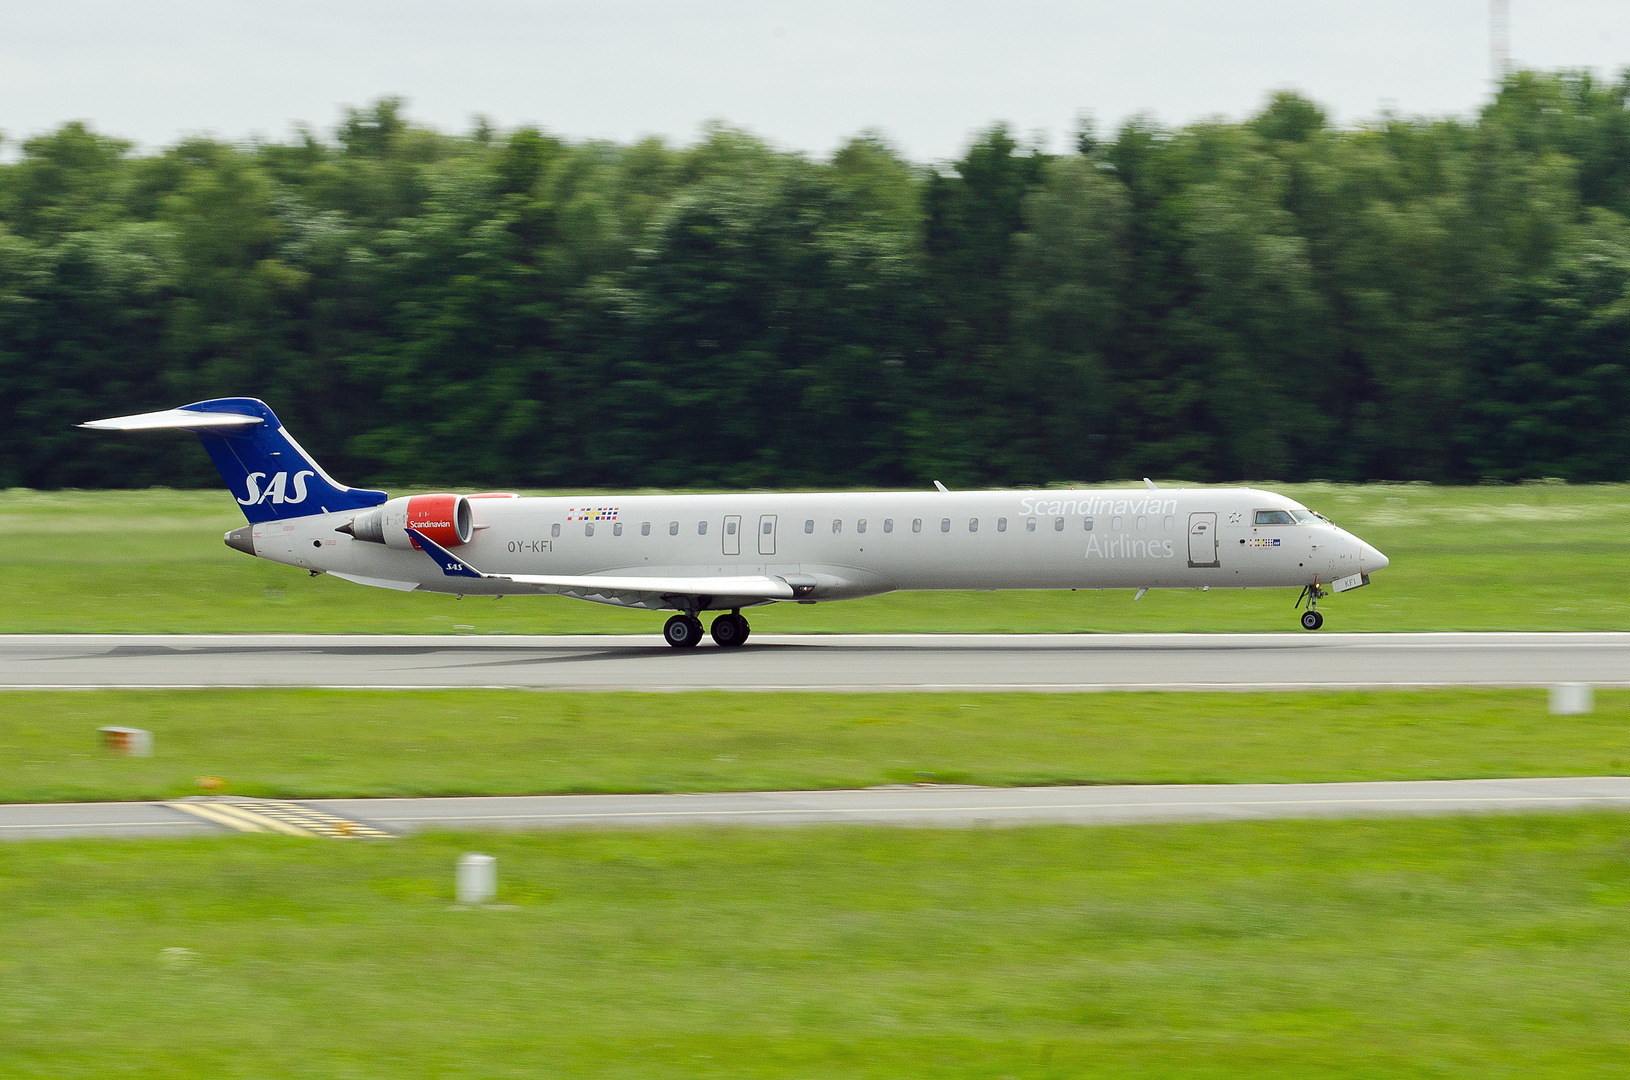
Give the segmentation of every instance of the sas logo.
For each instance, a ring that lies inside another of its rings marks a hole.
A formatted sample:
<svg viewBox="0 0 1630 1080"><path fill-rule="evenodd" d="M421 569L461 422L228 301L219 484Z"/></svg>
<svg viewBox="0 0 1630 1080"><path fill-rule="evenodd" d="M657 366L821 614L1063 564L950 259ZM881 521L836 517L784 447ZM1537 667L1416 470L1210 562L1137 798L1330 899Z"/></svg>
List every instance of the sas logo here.
<svg viewBox="0 0 1630 1080"><path fill-rule="evenodd" d="M246 478L247 498L237 498L238 503L245 506L258 505L269 501L275 504L292 503L302 503L307 497L306 478L316 476L315 471L302 470L294 473L292 480L293 495L288 494L288 489L291 485L289 475L286 471L277 472L263 490L260 484L268 475L262 472L252 472Z"/></svg>

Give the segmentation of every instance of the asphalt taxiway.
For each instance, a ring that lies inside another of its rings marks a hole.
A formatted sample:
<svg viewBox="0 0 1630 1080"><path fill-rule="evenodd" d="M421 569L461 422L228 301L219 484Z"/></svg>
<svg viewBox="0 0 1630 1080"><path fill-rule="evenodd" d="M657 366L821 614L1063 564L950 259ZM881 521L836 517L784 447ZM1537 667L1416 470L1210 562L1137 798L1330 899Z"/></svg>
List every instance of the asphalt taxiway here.
<svg viewBox="0 0 1630 1080"><path fill-rule="evenodd" d="M393 688L494 686L610 690L1040 690L1321 688L1411 686L1540 686L1563 681L1630 687L1630 633L1441 633L1403 634L1289 633L1281 634L763 635L738 648L671 649L654 636L71 635L0 636L0 687L68 687L320 686Z"/></svg>
<svg viewBox="0 0 1630 1080"><path fill-rule="evenodd" d="M205 835L241 831L341 838L380 838L430 829L499 830L700 825L784 826L838 823L930 827L1006 826L1040 824L1105 825L1156 822L1325 818L1560 810L1594 807L1630 809L1630 776L1297 784L1087 786L1027 788L908 786L854 790L302 800L297 802L210 797L163 803L16 804L0 806L0 839Z"/></svg>

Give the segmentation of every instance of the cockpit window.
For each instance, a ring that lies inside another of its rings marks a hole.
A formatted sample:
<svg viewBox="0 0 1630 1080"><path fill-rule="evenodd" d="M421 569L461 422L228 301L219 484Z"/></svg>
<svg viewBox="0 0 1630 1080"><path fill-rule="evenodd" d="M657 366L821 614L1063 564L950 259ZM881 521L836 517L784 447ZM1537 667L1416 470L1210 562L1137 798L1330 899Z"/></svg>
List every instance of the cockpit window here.
<svg viewBox="0 0 1630 1080"><path fill-rule="evenodd" d="M1322 518L1316 513L1311 511L1298 509L1291 512L1298 524L1310 524L1318 522Z"/></svg>
<svg viewBox="0 0 1630 1080"><path fill-rule="evenodd" d="M1281 510L1256 510L1255 515L1255 525L1291 525L1297 523L1289 511Z"/></svg>

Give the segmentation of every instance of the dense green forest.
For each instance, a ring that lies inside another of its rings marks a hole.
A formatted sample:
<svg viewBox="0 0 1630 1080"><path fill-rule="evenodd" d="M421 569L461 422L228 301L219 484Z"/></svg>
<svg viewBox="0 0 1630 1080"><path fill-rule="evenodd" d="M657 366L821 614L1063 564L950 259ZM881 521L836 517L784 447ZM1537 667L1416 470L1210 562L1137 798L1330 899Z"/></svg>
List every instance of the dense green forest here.
<svg viewBox="0 0 1630 1080"><path fill-rule="evenodd" d="M332 137L239 144L195 138L151 155L78 122L24 142L0 173L0 488L211 483L207 459L182 435L116 438L73 430L84 419L225 395L263 396L331 472L352 483L592 486L1020 484L1149 475L1196 479L1630 479L1630 72L1611 85L1583 74L1514 73L1475 120L1387 117L1339 130L1307 99L1281 92L1254 118L1169 129L1137 119L1108 136L1083 125L1069 154L1047 155L1000 128L978 134L960 161L915 165L869 134L818 161L719 125L691 146L566 141L533 129L445 134L413 124L395 99L347 113Z"/></svg>

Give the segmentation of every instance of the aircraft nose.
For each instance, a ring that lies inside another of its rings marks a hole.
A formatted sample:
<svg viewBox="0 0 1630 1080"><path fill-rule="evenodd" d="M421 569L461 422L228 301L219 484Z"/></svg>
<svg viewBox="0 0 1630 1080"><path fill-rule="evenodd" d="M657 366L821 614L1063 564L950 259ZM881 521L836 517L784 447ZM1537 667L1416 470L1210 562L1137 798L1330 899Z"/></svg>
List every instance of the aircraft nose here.
<svg viewBox="0 0 1630 1080"><path fill-rule="evenodd" d="M1369 572L1384 568L1388 565L1390 560L1375 547L1366 542L1360 541L1360 567L1363 572Z"/></svg>

